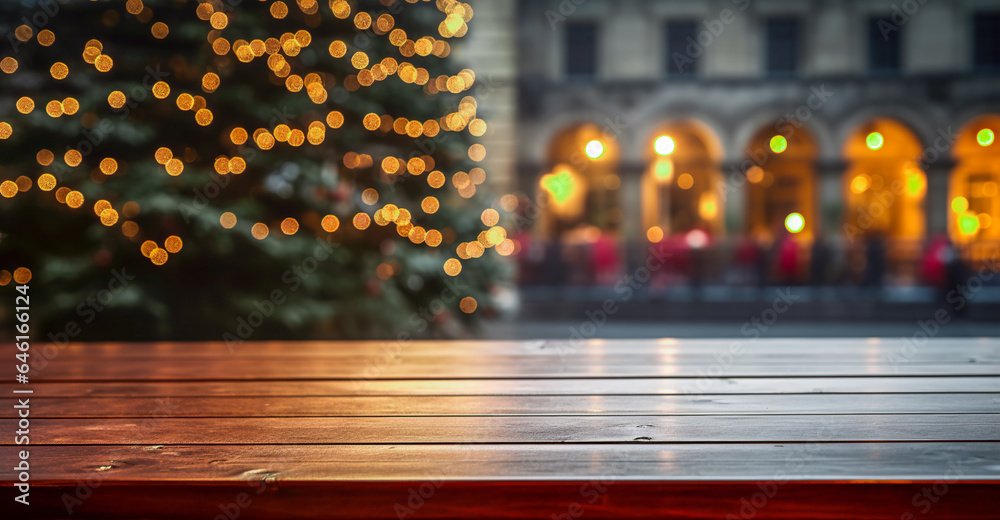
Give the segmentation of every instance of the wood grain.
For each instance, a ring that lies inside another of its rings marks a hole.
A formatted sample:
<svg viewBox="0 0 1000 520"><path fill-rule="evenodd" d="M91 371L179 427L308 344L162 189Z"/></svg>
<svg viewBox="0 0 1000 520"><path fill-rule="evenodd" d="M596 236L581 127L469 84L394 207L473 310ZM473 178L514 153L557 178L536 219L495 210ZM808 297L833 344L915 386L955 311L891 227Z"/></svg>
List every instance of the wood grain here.
<svg viewBox="0 0 1000 520"><path fill-rule="evenodd" d="M32 416L41 418L190 417L321 417L495 415L754 415L848 414L995 413L1000 409L1000 398L991 394L871 394L860 400L855 394L814 394L702 395L697 396L659 395L519 396L516 400L506 396L367 396L302 398L281 396L251 397L92 397L85 399L36 397L32 399ZM15 417L17 412L12 408L0 409L0 417Z"/></svg>
<svg viewBox="0 0 1000 520"><path fill-rule="evenodd" d="M993 339L933 339L917 346L902 339L741 339L735 340L364 342L247 342L230 349L223 343L107 343L40 346L32 374L31 446L14 446L12 437L0 437L0 456L9 462L25 447L32 452L32 502L24 518L399 519L517 518L526 519L680 518L827 519L997 519L995 498L1000 495L1000 341ZM15 430L16 412L9 405L0 409L0 429ZM0 487L13 487L12 472L0 472ZM24 387L2 383L3 396ZM86 494L67 511L66 500ZM249 503L232 510L244 494Z"/></svg>

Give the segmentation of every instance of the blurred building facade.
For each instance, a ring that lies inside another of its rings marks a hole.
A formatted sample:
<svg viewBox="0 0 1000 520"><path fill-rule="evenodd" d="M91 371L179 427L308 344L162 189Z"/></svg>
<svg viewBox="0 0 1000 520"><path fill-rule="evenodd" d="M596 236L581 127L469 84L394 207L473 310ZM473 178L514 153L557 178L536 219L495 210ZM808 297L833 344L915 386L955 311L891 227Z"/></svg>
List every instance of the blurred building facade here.
<svg viewBox="0 0 1000 520"><path fill-rule="evenodd" d="M525 0L507 3L519 51L508 73L516 82L516 123L498 130L515 163L500 165L524 196L519 222L521 281L528 285L607 285L659 254L667 267L655 274L653 284L707 284L936 285L945 274L948 253L954 251L972 268L1000 253L1000 144L993 139L1000 130L1000 0L707 0Z"/></svg>

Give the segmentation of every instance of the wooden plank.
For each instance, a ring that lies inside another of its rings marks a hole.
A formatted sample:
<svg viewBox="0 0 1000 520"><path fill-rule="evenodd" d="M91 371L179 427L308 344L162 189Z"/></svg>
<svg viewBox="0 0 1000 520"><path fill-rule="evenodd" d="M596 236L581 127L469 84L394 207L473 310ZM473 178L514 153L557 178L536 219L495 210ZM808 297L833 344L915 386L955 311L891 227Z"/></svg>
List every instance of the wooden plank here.
<svg viewBox="0 0 1000 520"><path fill-rule="evenodd" d="M482 353L468 352L451 354L417 351L390 351L354 352L318 351L314 354L281 349L267 352L241 352L209 351L191 355L181 352L163 354L137 353L118 355L96 348L94 352L79 351L60 353L52 359L40 359L37 363L43 368L53 362L86 363L100 364L111 360L147 361L169 359L180 359L208 362L254 359L264 362L300 362L305 359L352 364L380 364L390 360L419 365L461 364L473 366L495 364L556 363L572 365L585 365L598 363L608 365L636 365L653 363L702 364L714 363L729 359L746 364L792 364L816 362L839 364L851 364L879 362L895 359L902 363L973 363L1000 364L1000 350L988 349L961 352L938 349L914 351L909 355L883 349L872 352L859 352L796 350L745 351L735 355L729 354L724 350L714 351L705 350L668 352L642 352L598 353L549 351L545 353Z"/></svg>
<svg viewBox="0 0 1000 520"><path fill-rule="evenodd" d="M618 479L644 479L662 481L757 481L773 479L780 471L795 481L851 482L861 480L905 481L933 481L948 477L955 481L1000 481L1000 446L993 442L897 443L715 444L634 444L625 449L620 445L540 444L460 445L215 445L91 446L81 450L79 446L36 446L32 448L33 477L40 480L69 481L94 475L102 481L153 482L178 478L205 481L237 481L268 474L280 482L358 480L373 481L420 480L430 477L450 481L490 479L497 480L540 479L587 481L613 472ZM12 461L19 447L2 446L0 456Z"/></svg>
<svg viewBox="0 0 1000 520"><path fill-rule="evenodd" d="M1000 414L921 414L917 415L789 415L777 420L767 416L554 416L368 417L219 418L89 419L35 419L32 423L32 445L61 444L408 444L435 443L474 444L519 443L570 443L697 442L701 443L750 442L1000 441ZM0 428L15 431L15 419L1 419ZM9 445L14 439L10 437L0 442Z"/></svg>
<svg viewBox="0 0 1000 520"><path fill-rule="evenodd" d="M277 381L105 382L99 383L41 383L34 386L36 395L54 397L87 396L153 397L184 396L277 396L432 395L599 395L732 394L800 394L823 393L863 394L896 393L1000 393L1000 377L906 377L776 378L757 378L619 378L561 379L431 380ZM1 383L0 394L10 395L13 389L22 387L9 383Z"/></svg>
<svg viewBox="0 0 1000 520"><path fill-rule="evenodd" d="M997 413L1000 409L1000 394L869 394L863 395L823 394L776 395L759 394L755 395L715 395L691 397L674 395L602 396L521 396L515 399L504 396L416 396L294 397L179 397L157 398L96 397L87 399L34 397L30 400L32 417L45 418L109 417L319 417L490 415L756 415L971 413ZM0 417L16 417L17 410L8 407L0 409Z"/></svg>
<svg viewBox="0 0 1000 520"><path fill-rule="evenodd" d="M1000 375L1000 364L970 363L918 363L878 360L865 363L839 364L820 362L796 364L748 364L740 362L727 367L709 361L684 364L666 362L631 365L604 364L596 362L583 365L571 365L558 362L546 363L530 360L515 364L506 363L482 364L455 363L417 365L406 359L396 363L377 365L370 362L346 363L336 359L291 358L269 362L249 357L215 359L122 359L111 363L94 360L84 363L72 363L67 360L56 360L41 371L33 370L29 376L36 381L103 381L126 380L140 374L144 380L157 381L218 379L231 380L315 379L338 380L368 377L375 379L472 379L619 377L696 377L711 373L724 374L729 377L777 377L908 376L971 376Z"/></svg>
<svg viewBox="0 0 1000 520"><path fill-rule="evenodd" d="M453 356L526 355L556 356L579 355L600 356L638 354L711 355L727 351L737 341L743 350L741 355L763 354L828 356L832 351L850 355L883 357L901 351L904 347L915 356L937 353L953 354L957 357L998 354L1000 339L992 338L959 339L953 338L935 338L923 342L913 338L775 338L759 339L750 337L737 339L685 339L633 340L627 339L578 341L566 340L502 341L281 341L249 342L228 346L223 342L167 342L133 343L124 342L72 343L59 347L44 343L51 357L66 355L127 357L181 355L186 357L278 354L284 356L324 357L329 356L378 356L388 352L409 356ZM12 343L0 343L0 351L14 348Z"/></svg>

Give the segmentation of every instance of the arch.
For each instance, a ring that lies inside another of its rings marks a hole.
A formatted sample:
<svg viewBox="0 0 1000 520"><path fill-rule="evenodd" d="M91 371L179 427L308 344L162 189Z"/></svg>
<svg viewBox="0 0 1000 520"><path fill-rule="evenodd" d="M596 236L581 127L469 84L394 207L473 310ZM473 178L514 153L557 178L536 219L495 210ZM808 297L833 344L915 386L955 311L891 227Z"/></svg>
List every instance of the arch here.
<svg viewBox="0 0 1000 520"><path fill-rule="evenodd" d="M815 164L819 151L813 133L805 126L799 127L777 124L767 124L758 129L750 139L746 151L745 172L748 183L746 208L748 233L759 240L769 243L787 234L785 220L794 213L802 215L804 221L795 227L791 236L800 243L810 243L817 233L816 172Z"/></svg>
<svg viewBox="0 0 1000 520"><path fill-rule="evenodd" d="M857 125L844 143L842 153L848 165L842 178L842 190L845 206L842 230L848 244L856 246L858 256L865 256L867 262L877 262L884 265L886 271L898 279L912 282L919 277L919 263L926 234L926 212L925 205L927 178L919 163L923 148L919 139L911 128L897 120L883 117L878 117Z"/></svg>
<svg viewBox="0 0 1000 520"><path fill-rule="evenodd" d="M543 119L536 124L528 125L522 125L519 143L525 153L521 154L530 162L541 165L550 160L550 153L551 143L571 129L584 126L599 127L607 134L609 139L622 143L628 141L628 136L615 134L615 129L609 128L608 121L614 121L612 114L597 109L579 109L575 110L559 112L558 114ZM544 166L551 167L552 163Z"/></svg>
<svg viewBox="0 0 1000 520"><path fill-rule="evenodd" d="M557 132L546 145L546 162L552 168L545 168L538 177L538 187L540 195L540 206L544 209L539 220L539 232L541 236L564 239L575 232L585 231L588 237L596 233L616 233L622 219L618 193L620 185L617 169L621 154L618 141L610 137L604 129L593 123L574 123Z"/></svg>
<svg viewBox="0 0 1000 520"><path fill-rule="evenodd" d="M815 159L830 160L838 159L837 152L836 138L829 123L816 111L810 112L807 119L799 119L795 113L796 107L771 107L760 110L742 119L736 130L734 142L741 146L734 161L743 161L759 144L755 140L763 132L769 132L773 134L794 134L801 131L810 137L816 152ZM768 151L766 145L763 151Z"/></svg>
<svg viewBox="0 0 1000 520"><path fill-rule="evenodd" d="M1000 253L1000 193L1000 144L996 141L1000 133L1000 114L988 114L970 120L962 127L952 148L956 164L949 178L949 194L948 225L949 235L956 244L961 244L968 260L981 261Z"/></svg>
<svg viewBox="0 0 1000 520"><path fill-rule="evenodd" d="M711 235L721 234L723 230L724 191L718 189L721 182L720 163L723 157L723 151L718 139L707 125L693 119L682 119L659 124L643 142L647 167L641 181L641 198L643 227L651 239L665 235L685 233L698 229Z"/></svg>
<svg viewBox="0 0 1000 520"><path fill-rule="evenodd" d="M644 105L626 121L631 131L629 142L624 144L626 156L645 159L649 157L652 141L664 125L664 121L684 121L697 126L712 154L721 162L732 159L726 156L731 149L728 127L720 118L698 106L688 103L666 103L659 101L656 106L648 107Z"/></svg>
<svg viewBox="0 0 1000 520"><path fill-rule="evenodd" d="M886 102L875 105L869 104L857 106L847 116L841 119L835 130L834 138L837 145L834 152L842 152L854 136L858 128L877 120L891 120L903 125L912 136L917 140L919 149L912 157L919 157L925 148L931 144L937 136L938 123L928 119L928 114L920 108L891 102Z"/></svg>

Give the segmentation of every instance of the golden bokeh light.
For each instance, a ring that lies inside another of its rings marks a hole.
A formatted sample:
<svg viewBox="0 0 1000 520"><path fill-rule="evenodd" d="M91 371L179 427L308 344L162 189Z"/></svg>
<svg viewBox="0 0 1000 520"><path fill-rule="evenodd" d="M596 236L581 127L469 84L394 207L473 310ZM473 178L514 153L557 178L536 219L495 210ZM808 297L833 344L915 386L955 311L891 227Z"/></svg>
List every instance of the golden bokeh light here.
<svg viewBox="0 0 1000 520"><path fill-rule="evenodd" d="M371 220L370 216L367 213L359 212L354 216L353 220L353 224L356 229L361 230L365 230L370 226Z"/></svg>
<svg viewBox="0 0 1000 520"><path fill-rule="evenodd" d="M297 220L293 218L289 217L284 219L281 223L280 228L282 232L286 235L293 235L298 232L299 228L299 224Z"/></svg>
<svg viewBox="0 0 1000 520"><path fill-rule="evenodd" d="M118 164L116 160L112 158L104 158L100 163L99 167L102 173L106 175L111 175L117 172L118 168Z"/></svg>
<svg viewBox="0 0 1000 520"><path fill-rule="evenodd" d="M263 223L258 222L253 225L251 229L251 234L255 239L262 240L267 237L269 233L269 229L267 225Z"/></svg>
<svg viewBox="0 0 1000 520"><path fill-rule="evenodd" d="M171 235L166 238L164 242L164 249L168 252L172 254L177 253L183 248L183 242L180 237L175 235Z"/></svg>
<svg viewBox="0 0 1000 520"><path fill-rule="evenodd" d="M329 233L335 232L339 228L340 224L338 217L334 215L326 215L321 221L321 226L323 230Z"/></svg>
<svg viewBox="0 0 1000 520"><path fill-rule="evenodd" d="M50 74L54 79L59 80L63 80L68 76L69 72L68 66L64 63L60 62L56 62L51 66L50 70Z"/></svg>
<svg viewBox="0 0 1000 520"><path fill-rule="evenodd" d="M80 207L84 204L85 200L83 194L78 191L74 190L69 192L66 196L66 202L67 206L75 209Z"/></svg>
<svg viewBox="0 0 1000 520"><path fill-rule="evenodd" d="M170 87L166 82L160 81L154 84L152 88L152 92L154 97L158 99L164 99L169 96L170 92Z"/></svg>
<svg viewBox="0 0 1000 520"><path fill-rule="evenodd" d="M116 90L111 92L108 97L108 102L111 107L117 109L123 107L125 104L127 99L124 93Z"/></svg>
<svg viewBox="0 0 1000 520"><path fill-rule="evenodd" d="M159 246L153 240L147 240L142 243L140 247L140 251L144 256L148 258L151 252Z"/></svg>
<svg viewBox="0 0 1000 520"><path fill-rule="evenodd" d="M149 254L149 258L154 265L163 265L167 262L169 255L167 251L161 248L157 247L152 250Z"/></svg>
<svg viewBox="0 0 1000 520"><path fill-rule="evenodd" d="M237 218L234 213L230 212L224 212L220 217L220 223L224 229L232 229L237 223Z"/></svg>
<svg viewBox="0 0 1000 520"><path fill-rule="evenodd" d="M103 211L112 207L111 203L106 200L102 199L97 201L94 205L94 210L95 214L99 216Z"/></svg>
<svg viewBox="0 0 1000 520"><path fill-rule="evenodd" d="M663 240L664 236L664 233L661 227L657 226L653 226L648 229L646 235L649 242L653 243L657 243Z"/></svg>
<svg viewBox="0 0 1000 520"><path fill-rule="evenodd" d="M476 299L470 296L465 296L460 302L460 308L464 313L469 314L475 312L478 307L478 303Z"/></svg>
<svg viewBox="0 0 1000 520"><path fill-rule="evenodd" d="M478 143L471 146L468 153L470 159L474 161L479 162L484 160L486 156L486 149L482 144L478 144Z"/></svg>
<svg viewBox="0 0 1000 520"><path fill-rule="evenodd" d="M167 37L169 33L169 27L165 23L161 22L155 22L151 28L151 33L155 38L159 39L163 39Z"/></svg>
<svg viewBox="0 0 1000 520"><path fill-rule="evenodd" d="M15 106L18 112L22 114L29 114L34 110L35 106L35 102L29 97L25 96L20 98L16 101Z"/></svg>
<svg viewBox="0 0 1000 520"><path fill-rule="evenodd" d="M78 111L80 106L78 100L72 97L69 97L64 99L61 103L62 108L64 114L69 115L74 115Z"/></svg>
<svg viewBox="0 0 1000 520"><path fill-rule="evenodd" d="M457 276L462 270L462 265L460 260L453 258L449 258L451 259L446 260L443 266L444 272L450 276Z"/></svg>
<svg viewBox="0 0 1000 520"><path fill-rule="evenodd" d="M424 212L428 214L433 214L437 212L440 206L440 204L437 198L432 196L427 196L429 197L425 197L421 203L421 207Z"/></svg>
<svg viewBox="0 0 1000 520"><path fill-rule="evenodd" d="M23 285L29 283L32 277L32 272L28 268L24 267L19 267L14 270L12 278L15 283Z"/></svg>
<svg viewBox="0 0 1000 520"><path fill-rule="evenodd" d="M121 229L123 235L129 238L133 238L138 234L139 228L136 222L132 221L126 221L122 224Z"/></svg>
<svg viewBox="0 0 1000 520"><path fill-rule="evenodd" d="M181 174L184 169L184 165L179 159L175 158L171 158L165 162L165 167L168 174L172 176L177 176Z"/></svg>
<svg viewBox="0 0 1000 520"><path fill-rule="evenodd" d="M101 72L106 72L110 71L113 67L113 59L109 56L102 54L95 59L94 65L96 69Z"/></svg>
<svg viewBox="0 0 1000 520"><path fill-rule="evenodd" d="M12 74L17 71L19 66L19 62L15 58L11 57L4 57L0 62L0 71L1 71L7 74Z"/></svg>
<svg viewBox="0 0 1000 520"><path fill-rule="evenodd" d="M38 187L43 191L50 191L56 187L57 181L53 175L48 173L44 173L38 178L37 183Z"/></svg>
<svg viewBox="0 0 1000 520"><path fill-rule="evenodd" d="M29 191L33 184L32 180L28 176L21 175L15 180L15 184L20 192L25 192Z"/></svg>
<svg viewBox="0 0 1000 520"><path fill-rule="evenodd" d="M495 226L499 221L499 213L495 209L489 208L482 212L481 219L482 223L487 226Z"/></svg>
<svg viewBox="0 0 1000 520"><path fill-rule="evenodd" d="M11 198L15 196L19 191L17 186L15 182L8 180L4 180L6 181L0 182L0 195L6 198Z"/></svg>
<svg viewBox="0 0 1000 520"><path fill-rule="evenodd" d="M157 163L164 165L173 157L172 151L168 148L164 147L160 147L154 152L154 157Z"/></svg>
<svg viewBox="0 0 1000 520"><path fill-rule="evenodd" d="M0 62L0 71L1 71L7 74L12 74L16 71L18 67L18 63L16 59L11 57L4 57Z"/></svg>
<svg viewBox="0 0 1000 520"><path fill-rule="evenodd" d="M100 213L100 219L102 224L109 227L114 225L118 222L119 218L118 212L113 209L109 208L104 210Z"/></svg>

